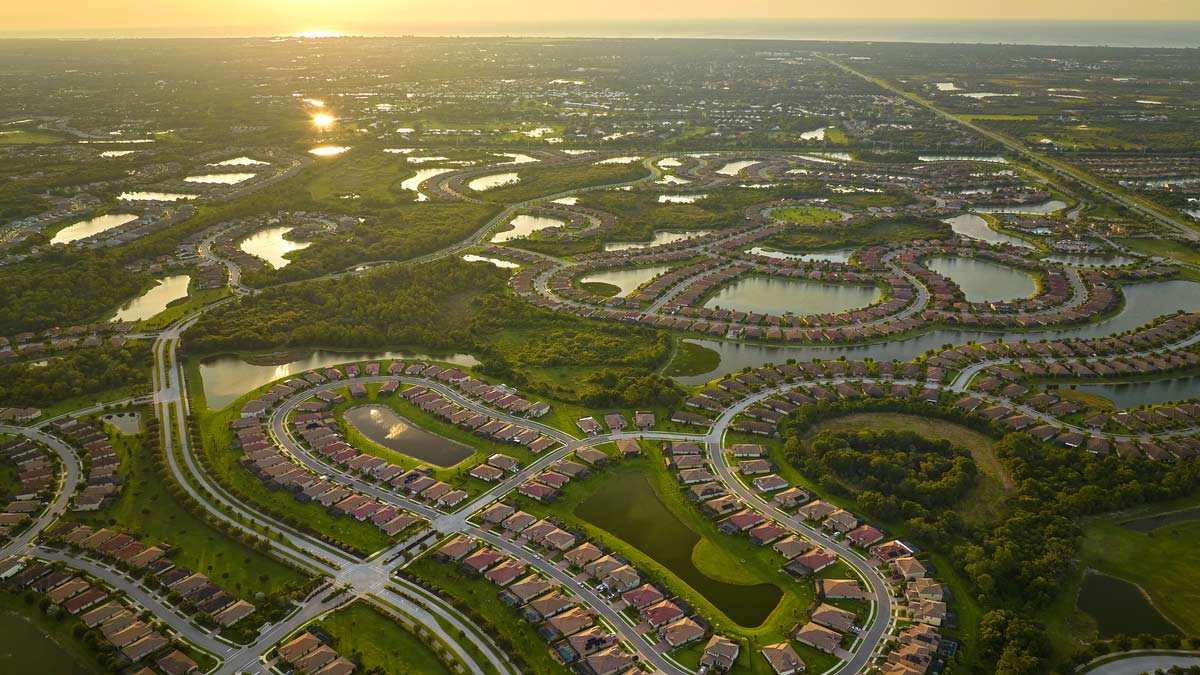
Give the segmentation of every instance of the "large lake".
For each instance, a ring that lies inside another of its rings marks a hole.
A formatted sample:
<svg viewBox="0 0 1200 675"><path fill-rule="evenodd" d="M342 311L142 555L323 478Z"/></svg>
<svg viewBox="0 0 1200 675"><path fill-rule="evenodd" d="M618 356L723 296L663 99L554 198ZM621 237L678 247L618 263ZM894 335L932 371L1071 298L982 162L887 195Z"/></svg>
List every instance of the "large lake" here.
<svg viewBox="0 0 1200 675"><path fill-rule="evenodd" d="M752 254L775 259L787 259L805 261L818 261L842 263L849 263L856 249L851 248L799 254L784 252L762 247L754 247L745 252Z"/></svg>
<svg viewBox="0 0 1200 675"><path fill-rule="evenodd" d="M649 248L689 239L708 234L707 230L675 231L655 230L650 242L613 242L605 245L605 251L616 251Z"/></svg>
<svg viewBox="0 0 1200 675"><path fill-rule="evenodd" d="M623 540L668 569L742 627L760 626L770 615L782 597L782 591L774 584L740 585L725 583L710 577L697 568L692 560L693 550L700 541L700 535L691 529L665 506L644 476L638 475L626 480L609 480L575 508L575 515Z"/></svg>
<svg viewBox="0 0 1200 675"><path fill-rule="evenodd" d="M1031 297L1037 292L1035 277L1024 271L984 259L940 256L929 259L924 263L929 269L955 282L962 290L968 302L999 302Z"/></svg>
<svg viewBox="0 0 1200 675"><path fill-rule="evenodd" d="M422 183L437 176L452 172L454 168L427 168L423 169L418 169L414 175L401 182L400 188L413 191L417 193L416 201L428 201L428 196L421 192L419 188Z"/></svg>
<svg viewBox="0 0 1200 675"><path fill-rule="evenodd" d="M584 277L579 280L585 283L603 283L618 287L620 291L617 295L626 296L655 277L670 269L670 266L663 265L630 269L619 269L596 273Z"/></svg>
<svg viewBox="0 0 1200 675"><path fill-rule="evenodd" d="M90 237L138 219L139 215L116 213L98 216L91 219L70 225L58 231L51 240L51 244L65 244Z"/></svg>
<svg viewBox="0 0 1200 675"><path fill-rule="evenodd" d="M1178 378L1139 382L1082 384L1075 387L1077 390L1102 396L1110 400L1119 408L1127 408L1188 399L1200 398L1200 376L1191 376Z"/></svg>
<svg viewBox="0 0 1200 675"><path fill-rule="evenodd" d="M566 227L567 222L552 218L522 214L514 217L507 225L507 229L497 232L490 240L495 243L500 243L516 239L525 238L537 231L545 229Z"/></svg>
<svg viewBox="0 0 1200 675"><path fill-rule="evenodd" d="M705 307L778 315L792 314L798 316L848 311L868 306L880 298L882 292L877 287L846 284L834 284L763 277L745 277L729 284L720 289L705 303Z"/></svg>
<svg viewBox="0 0 1200 675"><path fill-rule="evenodd" d="M515 172L508 172L483 176L472 180L468 182L467 186L470 190L477 191L484 191L504 185L515 184L520 180L519 174Z"/></svg>
<svg viewBox="0 0 1200 675"><path fill-rule="evenodd" d="M741 161L730 162L715 171L716 174L726 176L735 176L739 174L745 169L760 163L758 160L745 160Z"/></svg>
<svg viewBox="0 0 1200 675"><path fill-rule="evenodd" d="M444 362L467 368L479 365L479 361L469 354L432 355L413 352L341 352L321 350L315 350L306 356L286 363L275 365L259 365L248 363L236 355L222 355L203 360L199 367L207 407L214 410L223 408L247 393L271 382L313 369L354 362L405 359Z"/></svg>
<svg viewBox="0 0 1200 675"><path fill-rule="evenodd" d="M953 217L945 220L952 228L955 233L961 236L994 244L1006 244L1026 248L1035 248L1032 244L1024 239L999 232L991 228L984 218L976 214L969 213Z"/></svg>
<svg viewBox="0 0 1200 675"><path fill-rule="evenodd" d="M769 362L779 364L788 360L835 359L844 356L848 359L909 360L931 349L936 349L945 344L960 344L971 341L990 342L998 338L1009 342L1105 337L1137 328L1158 317L1180 310L1187 312L1200 311L1200 282L1172 280L1122 285L1126 301L1120 312L1110 318L1076 327L1038 331L1017 332L943 329L927 332L910 338L867 345L806 346L777 346L719 340L695 339L687 340L718 352L721 358L720 364L710 372L699 375L673 378L685 385L700 384L745 367L757 367Z"/></svg>
<svg viewBox="0 0 1200 675"><path fill-rule="evenodd" d="M189 275L177 275L160 279L156 285L140 296L120 306L112 321L139 321L151 318L166 309L169 304L187 296L190 279Z"/></svg>
<svg viewBox="0 0 1200 675"><path fill-rule="evenodd" d="M454 466L475 454L475 449L463 444L429 432L397 414L391 407L379 404L370 404L351 408L345 412L345 420L369 440L389 450L441 468Z"/></svg>
<svg viewBox="0 0 1200 675"><path fill-rule="evenodd" d="M310 242L299 242L286 239L284 235L296 228L283 226L269 228L255 232L240 243L240 249L247 253L263 260L273 268L278 269L283 267L292 262L284 255L291 252L305 249L310 246Z"/></svg>

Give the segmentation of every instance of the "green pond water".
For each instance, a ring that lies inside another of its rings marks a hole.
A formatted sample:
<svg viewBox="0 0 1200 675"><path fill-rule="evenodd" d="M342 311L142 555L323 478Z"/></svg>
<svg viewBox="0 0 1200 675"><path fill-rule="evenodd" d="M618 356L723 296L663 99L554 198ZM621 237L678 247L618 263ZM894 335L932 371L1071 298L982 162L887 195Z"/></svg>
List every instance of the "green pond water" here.
<svg viewBox="0 0 1200 675"><path fill-rule="evenodd" d="M21 673L51 673L55 675L89 675L92 671L84 667L36 626L18 615L8 612L0 612L0 672L16 674Z"/></svg>
<svg viewBox="0 0 1200 675"><path fill-rule="evenodd" d="M636 476L623 480L610 480L576 507L575 514L630 544L671 571L739 625L752 628L761 625L780 602L783 592L775 585L766 583L749 586L725 583L711 578L696 568L692 560L692 551L701 538L699 534L686 526L662 503L645 476Z"/></svg>
<svg viewBox="0 0 1200 675"><path fill-rule="evenodd" d="M1161 635L1178 633L1178 629L1168 621L1155 609L1137 586L1119 578L1097 573L1087 573L1084 578L1077 602L1078 608L1093 617L1097 623L1100 638L1107 638L1118 634L1132 635L1144 634Z"/></svg>
<svg viewBox="0 0 1200 675"><path fill-rule="evenodd" d="M351 408L344 413L346 421L371 441L387 449L442 468L453 466L472 456L476 452L473 448L432 433L399 416L393 409L385 405L371 404Z"/></svg>

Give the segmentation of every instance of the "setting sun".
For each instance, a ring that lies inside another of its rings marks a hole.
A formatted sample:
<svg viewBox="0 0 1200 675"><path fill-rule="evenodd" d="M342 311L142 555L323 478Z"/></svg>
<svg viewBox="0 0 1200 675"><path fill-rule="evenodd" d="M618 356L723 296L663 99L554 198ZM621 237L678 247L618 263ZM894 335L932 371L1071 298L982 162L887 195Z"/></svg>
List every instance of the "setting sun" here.
<svg viewBox="0 0 1200 675"><path fill-rule="evenodd" d="M321 129L325 129L331 126L335 123L337 118L331 115L323 113L319 113L312 116L312 123Z"/></svg>

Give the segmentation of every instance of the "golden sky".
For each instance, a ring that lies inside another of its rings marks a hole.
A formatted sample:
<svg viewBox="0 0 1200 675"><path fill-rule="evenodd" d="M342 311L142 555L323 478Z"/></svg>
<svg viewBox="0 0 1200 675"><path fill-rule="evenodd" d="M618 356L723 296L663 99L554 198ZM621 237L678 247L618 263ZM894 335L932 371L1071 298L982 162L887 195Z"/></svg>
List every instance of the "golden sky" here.
<svg viewBox="0 0 1200 675"><path fill-rule="evenodd" d="M1075 19L1108 20L1200 20L1200 0L913 0L854 0L845 3L822 0L605 0L596 3L583 0L41 0L34 2L16 0L4 3L2 31L86 31L91 29L238 26L264 27L275 33L314 31L370 32L370 26L402 27L407 22L455 22L621 20L664 20L737 18L838 19Z"/></svg>

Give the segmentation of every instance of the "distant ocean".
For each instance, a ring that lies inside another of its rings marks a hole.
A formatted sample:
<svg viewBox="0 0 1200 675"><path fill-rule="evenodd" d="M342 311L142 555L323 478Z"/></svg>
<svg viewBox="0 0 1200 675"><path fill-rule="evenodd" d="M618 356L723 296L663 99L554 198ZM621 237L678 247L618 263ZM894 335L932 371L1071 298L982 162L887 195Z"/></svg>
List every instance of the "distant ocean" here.
<svg viewBox="0 0 1200 675"><path fill-rule="evenodd" d="M901 20L684 20L639 22L599 21L475 23L466 22L353 25L339 26L335 29L351 35L378 36L479 36L681 38L934 43L1138 47L1200 48L1200 21L973 21ZM86 32L0 31L0 37L51 37L74 38L99 37L230 37L285 35L276 27L238 27L205 27L90 31Z"/></svg>

